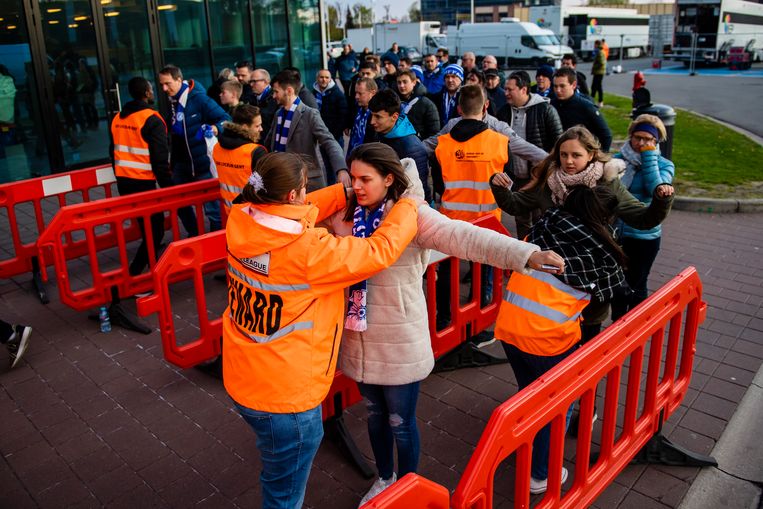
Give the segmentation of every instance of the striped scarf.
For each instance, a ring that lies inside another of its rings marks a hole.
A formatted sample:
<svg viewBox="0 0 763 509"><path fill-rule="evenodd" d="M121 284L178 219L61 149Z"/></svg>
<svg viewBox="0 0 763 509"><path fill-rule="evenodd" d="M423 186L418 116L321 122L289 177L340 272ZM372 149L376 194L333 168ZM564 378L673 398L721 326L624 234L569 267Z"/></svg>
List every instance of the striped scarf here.
<svg viewBox="0 0 763 509"><path fill-rule="evenodd" d="M354 331L361 332L367 330L367 281L364 280L349 287L349 298L347 314L345 321L345 328ZM361 206L356 207L353 218L352 236L359 238L369 238L379 226L382 220L384 213L386 202L382 201L381 205L377 209L372 211L365 207Z"/></svg>
<svg viewBox="0 0 763 509"><path fill-rule="evenodd" d="M276 152L286 152L286 145L288 140L290 127L294 113L298 106L301 102L298 96L294 101L290 108L286 110L282 107L279 112L277 122L277 128L273 150Z"/></svg>
<svg viewBox="0 0 763 509"><path fill-rule="evenodd" d="M451 97L447 91L443 91L443 107L445 123L450 120L451 116L456 110L456 105L458 94L458 92Z"/></svg>
<svg viewBox="0 0 763 509"><path fill-rule="evenodd" d="M358 108L354 124L351 133L349 142L348 155L354 147L363 143L365 136L367 122L370 115L370 110L367 108Z"/></svg>

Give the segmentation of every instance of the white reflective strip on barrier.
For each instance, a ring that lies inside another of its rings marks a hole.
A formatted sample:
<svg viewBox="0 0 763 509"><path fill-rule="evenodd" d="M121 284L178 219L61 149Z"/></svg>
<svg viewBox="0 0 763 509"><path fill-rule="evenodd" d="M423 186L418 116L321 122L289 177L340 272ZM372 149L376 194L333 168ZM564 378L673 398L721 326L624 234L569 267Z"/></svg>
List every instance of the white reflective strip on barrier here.
<svg viewBox="0 0 763 509"><path fill-rule="evenodd" d="M103 185L117 181L112 167L108 167L106 168L96 169L96 180L98 185Z"/></svg>
<svg viewBox="0 0 763 509"><path fill-rule="evenodd" d="M43 196L48 196L67 193L73 190L71 179L69 175L62 176L46 179L42 181L43 191Z"/></svg>

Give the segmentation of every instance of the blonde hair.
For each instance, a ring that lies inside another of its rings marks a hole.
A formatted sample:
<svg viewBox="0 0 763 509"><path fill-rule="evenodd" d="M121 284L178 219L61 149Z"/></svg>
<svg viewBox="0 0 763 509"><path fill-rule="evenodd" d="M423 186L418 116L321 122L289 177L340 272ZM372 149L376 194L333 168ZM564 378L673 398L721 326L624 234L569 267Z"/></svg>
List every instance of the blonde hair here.
<svg viewBox="0 0 763 509"><path fill-rule="evenodd" d="M635 131L636 126L640 124L648 124L654 127L659 133L658 143L667 139L666 129L661 119L655 115L647 114L641 114L632 121L628 129L628 136L631 137Z"/></svg>

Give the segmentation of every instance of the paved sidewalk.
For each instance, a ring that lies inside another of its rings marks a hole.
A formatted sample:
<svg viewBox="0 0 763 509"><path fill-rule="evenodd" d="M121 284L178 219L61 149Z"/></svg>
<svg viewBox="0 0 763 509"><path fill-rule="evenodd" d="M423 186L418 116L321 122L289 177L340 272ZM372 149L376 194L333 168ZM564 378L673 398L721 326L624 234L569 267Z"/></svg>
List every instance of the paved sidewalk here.
<svg viewBox="0 0 763 509"><path fill-rule="evenodd" d="M158 332L143 336L116 329L110 334L100 334L96 323L62 305L51 287L52 302L44 307L28 289L28 277L0 281L3 319L28 322L36 328L25 361L14 370L0 373L0 507L258 507L260 498L257 477L260 467L253 434L233 410L220 382L195 370L179 371L163 361ZM690 264L698 267L710 311L699 334L695 371L688 395L663 431L670 439L695 451L708 454L720 438L763 360L763 258L763 214L705 215L674 210L665 224L663 246L652 274L651 287L656 288ZM453 490L493 409L517 390L508 364L432 375L423 383L418 414L422 438L421 474ZM677 508L699 471L697 467L629 466L595 503L596 508ZM308 488L305 507L337 509L354 508L370 483L355 472L333 444L325 441L318 454ZM346 411L347 426L364 453L370 457L362 404ZM501 477L496 484L496 507L511 507L511 483ZM0 367L8 362L2 349ZM763 463L763 458L748 458L752 462Z"/></svg>

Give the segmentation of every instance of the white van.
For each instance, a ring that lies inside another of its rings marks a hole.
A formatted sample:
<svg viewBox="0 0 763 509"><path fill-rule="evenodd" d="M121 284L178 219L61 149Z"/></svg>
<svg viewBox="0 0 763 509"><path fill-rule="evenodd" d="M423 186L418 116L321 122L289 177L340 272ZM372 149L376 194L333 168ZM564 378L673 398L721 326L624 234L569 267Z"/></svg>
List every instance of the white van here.
<svg viewBox="0 0 763 509"><path fill-rule="evenodd" d="M526 22L521 22L516 18L506 18L500 22L484 23L464 23L454 30L450 26L448 32L448 46L450 53L459 56L468 51L474 52L478 58L488 55L494 55L500 63L509 67L523 64L535 67L545 63L555 65L565 54L573 52L571 48L563 44L552 31L542 28L535 24Z"/></svg>

